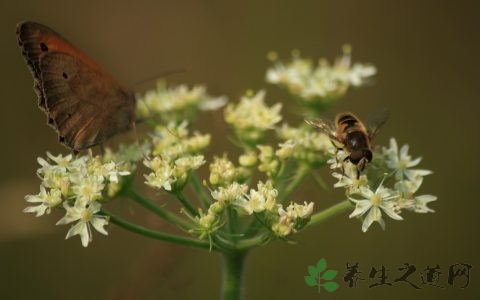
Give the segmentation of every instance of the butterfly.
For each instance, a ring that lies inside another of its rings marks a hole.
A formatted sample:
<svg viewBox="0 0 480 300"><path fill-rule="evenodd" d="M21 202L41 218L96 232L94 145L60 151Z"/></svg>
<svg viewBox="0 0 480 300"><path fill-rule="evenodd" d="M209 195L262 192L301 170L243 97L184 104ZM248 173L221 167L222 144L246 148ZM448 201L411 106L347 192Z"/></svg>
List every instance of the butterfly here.
<svg viewBox="0 0 480 300"><path fill-rule="evenodd" d="M136 102L133 92L123 86L98 64L52 29L44 25L28 21L17 24L16 31L19 47L34 78L34 89L38 97L38 105L47 115L47 123L55 129L58 134L59 142L76 152L101 144L109 138L118 133L129 130L134 126Z"/></svg>

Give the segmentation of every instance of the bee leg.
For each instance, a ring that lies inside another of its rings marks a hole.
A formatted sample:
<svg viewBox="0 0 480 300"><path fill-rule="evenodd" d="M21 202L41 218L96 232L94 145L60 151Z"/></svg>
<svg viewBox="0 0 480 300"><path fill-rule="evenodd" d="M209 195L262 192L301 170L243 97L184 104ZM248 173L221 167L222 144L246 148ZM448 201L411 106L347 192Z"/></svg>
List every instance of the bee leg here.
<svg viewBox="0 0 480 300"><path fill-rule="evenodd" d="M334 146L336 150L335 154L336 164L338 165L339 162L338 157L337 155L340 150L344 150L342 149L344 148L338 147L334 145ZM343 168L343 163L342 165L342 170Z"/></svg>
<svg viewBox="0 0 480 300"><path fill-rule="evenodd" d="M342 178L345 174L345 170L344 165L347 160L350 160L350 156L348 156L344 159L343 160L343 161L341 165L342 173Z"/></svg>

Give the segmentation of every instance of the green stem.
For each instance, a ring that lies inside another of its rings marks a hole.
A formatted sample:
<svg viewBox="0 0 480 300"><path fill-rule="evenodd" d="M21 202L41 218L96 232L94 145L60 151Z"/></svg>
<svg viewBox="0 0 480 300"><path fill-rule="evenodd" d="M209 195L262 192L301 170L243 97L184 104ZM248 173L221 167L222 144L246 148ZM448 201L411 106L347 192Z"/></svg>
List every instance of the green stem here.
<svg viewBox="0 0 480 300"><path fill-rule="evenodd" d="M197 216L198 214L198 212L192 205L184 195L181 191L177 191L179 192L174 192L174 194L183 206L187 211L187 212L193 216Z"/></svg>
<svg viewBox="0 0 480 300"><path fill-rule="evenodd" d="M101 211L105 214L110 217L110 221L114 224L125 229L138 234L155 239L178 244L188 246L209 250L210 248L214 250L218 250L215 244L211 246L209 242L188 238L166 233L160 232L140 226L136 224L131 223L104 210Z"/></svg>
<svg viewBox="0 0 480 300"><path fill-rule="evenodd" d="M305 228L315 225L319 224L336 216L350 210L354 207L352 203L348 200L345 200L326 209L316 214L312 215L312 216L309 223L308 224Z"/></svg>
<svg viewBox="0 0 480 300"><path fill-rule="evenodd" d="M279 196L279 202L282 203L291 196L291 195L309 173L310 172L310 168L309 166L305 164L301 164L297 170L293 179Z"/></svg>
<svg viewBox="0 0 480 300"><path fill-rule="evenodd" d="M209 207L211 202L209 196L205 191L201 182L196 173L192 173L191 178L192 186L196 194L199 198L201 202L204 209L208 208Z"/></svg>
<svg viewBox="0 0 480 300"><path fill-rule="evenodd" d="M192 227L189 222L188 222L182 218L163 209L153 202L139 194L134 190L130 188L123 192L129 197L138 203L158 216L163 219L184 229L187 229Z"/></svg>
<svg viewBox="0 0 480 300"><path fill-rule="evenodd" d="M229 233L231 234L235 234L238 229L238 220L236 211L231 207L226 207L228 218L227 224Z"/></svg>
<svg viewBox="0 0 480 300"><path fill-rule="evenodd" d="M235 252L237 253L229 254L223 253L222 280L221 295L221 299L226 300L237 300L242 299L243 285L243 274L246 255L246 252Z"/></svg>
<svg viewBox="0 0 480 300"><path fill-rule="evenodd" d="M254 247L258 247L262 245L265 245L271 238L270 233L263 233L254 237L246 239L243 239L237 242L236 247L237 250L244 251L250 249Z"/></svg>

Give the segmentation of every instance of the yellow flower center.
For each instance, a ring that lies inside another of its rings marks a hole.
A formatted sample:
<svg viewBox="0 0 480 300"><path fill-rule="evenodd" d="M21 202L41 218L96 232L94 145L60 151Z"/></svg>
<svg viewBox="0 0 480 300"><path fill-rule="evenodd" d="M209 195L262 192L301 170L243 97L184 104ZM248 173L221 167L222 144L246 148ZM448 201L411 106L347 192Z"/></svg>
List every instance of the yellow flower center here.
<svg viewBox="0 0 480 300"><path fill-rule="evenodd" d="M382 200L382 199L379 194L375 194L370 198L371 203L375 206L379 206Z"/></svg>
<svg viewBox="0 0 480 300"><path fill-rule="evenodd" d="M86 209L82 212L82 220L86 222L87 222L91 220L92 214L90 210Z"/></svg>
<svg viewBox="0 0 480 300"><path fill-rule="evenodd" d="M406 160L401 159L401 161L400 159L398 163L398 167L400 170L404 170L408 168L407 167L408 161Z"/></svg>

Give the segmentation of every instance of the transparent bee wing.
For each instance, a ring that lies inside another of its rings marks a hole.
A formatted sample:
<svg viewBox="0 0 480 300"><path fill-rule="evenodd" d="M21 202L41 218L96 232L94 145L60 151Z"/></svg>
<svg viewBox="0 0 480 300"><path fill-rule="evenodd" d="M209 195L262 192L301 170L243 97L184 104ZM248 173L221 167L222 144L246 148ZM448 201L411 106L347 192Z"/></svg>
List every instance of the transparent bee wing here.
<svg viewBox="0 0 480 300"><path fill-rule="evenodd" d="M365 118L365 125L367 129L368 134L371 140L377 134L381 126L383 126L389 118L390 114L389 110L386 108L382 108L370 114Z"/></svg>
<svg viewBox="0 0 480 300"><path fill-rule="evenodd" d="M323 133L327 135L331 139L338 141L338 139L334 124L330 121L325 119L309 120L305 119L305 122L310 125L318 129Z"/></svg>

